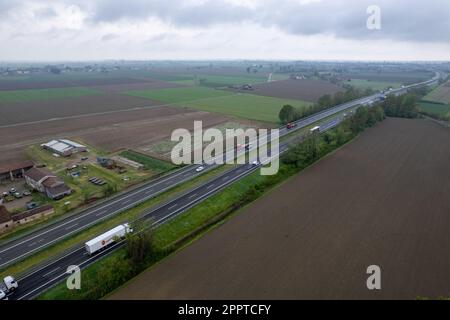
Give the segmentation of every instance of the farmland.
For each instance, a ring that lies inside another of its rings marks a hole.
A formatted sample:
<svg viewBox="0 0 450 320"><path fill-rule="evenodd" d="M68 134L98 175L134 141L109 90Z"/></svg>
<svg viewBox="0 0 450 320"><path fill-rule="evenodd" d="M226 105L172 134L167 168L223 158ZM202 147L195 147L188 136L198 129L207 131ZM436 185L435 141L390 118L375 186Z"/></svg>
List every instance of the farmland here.
<svg viewBox="0 0 450 320"><path fill-rule="evenodd" d="M150 99L167 103L179 103L190 102L196 100L213 98L231 95L232 93L226 91L216 90L200 87L188 87L186 88L164 89L159 90L155 90L133 91L126 92L128 95L133 96Z"/></svg>
<svg viewBox="0 0 450 320"><path fill-rule="evenodd" d="M401 86L401 84L397 82L376 81L357 79L352 79L349 81L344 82L344 84L350 85L358 89L371 89L377 91L384 90L391 87L392 88L397 88Z"/></svg>
<svg viewBox="0 0 450 320"><path fill-rule="evenodd" d="M126 111L119 111L110 113L69 118L0 128L0 162L22 159L25 157L24 150L26 146L38 143L57 137L69 137L78 139L106 152L113 152L125 148L152 144L169 136L174 128L192 128L194 120L202 120L205 127L212 126L225 122L229 119L221 115L183 108L163 107Z"/></svg>
<svg viewBox="0 0 450 320"><path fill-rule="evenodd" d="M44 89L17 90L0 91L0 103L28 102L44 100L56 99L61 98L71 98L94 95L101 94L101 92L93 89L82 87L72 87L70 88Z"/></svg>
<svg viewBox="0 0 450 320"><path fill-rule="evenodd" d="M450 117L450 106L448 105L423 101L422 100L419 104L419 110L427 113L436 115L442 117Z"/></svg>
<svg viewBox="0 0 450 320"><path fill-rule="evenodd" d="M243 210L235 217L179 252L145 272L112 295L112 299L381 299L414 299L421 297L435 298L450 295L448 285L450 264L447 253L450 249L448 238L450 204L448 200L450 193L450 169L446 160L450 157L449 130L431 122L420 120L388 119L375 128L367 131L357 140L309 168ZM382 291L369 291L366 286L366 268L374 263L382 269Z"/></svg>
<svg viewBox="0 0 450 320"><path fill-rule="evenodd" d="M353 71L343 74L343 76L349 79L360 79L373 81L392 82L405 84L409 84L424 81L432 77L433 73L426 71L402 70L392 70L394 71L385 70L381 71L381 70L372 71L368 70L360 70L356 71Z"/></svg>
<svg viewBox="0 0 450 320"><path fill-rule="evenodd" d="M284 99L239 93L233 93L228 91L218 90L200 87L193 87L189 88L180 88L156 90L131 92L127 93L134 96L150 98L151 99L173 104L179 106L188 106L193 108L211 112L220 113L241 118L261 121L274 123L278 123L278 113L282 106L286 104L290 104L296 107L305 107L310 104L301 100Z"/></svg>
<svg viewBox="0 0 450 320"><path fill-rule="evenodd" d="M102 113L115 112L137 108L157 106L162 104L157 102L146 99L117 94L99 94L97 95L76 97L27 102L5 103L0 102L0 126L21 124L29 122L44 121L51 119L76 117L82 115L92 115Z"/></svg>
<svg viewBox="0 0 450 320"><path fill-rule="evenodd" d="M332 95L344 89L331 83L319 80L288 80L284 80L264 83L255 85L252 94L266 96L275 97L285 99L291 99L311 102L315 102L322 96L326 94Z"/></svg>
<svg viewBox="0 0 450 320"><path fill-rule="evenodd" d="M443 84L435 89L426 96L425 96L423 100L427 101L436 102L444 104L450 104L450 81L448 82Z"/></svg>
<svg viewBox="0 0 450 320"><path fill-rule="evenodd" d="M234 95L226 96L204 101L197 101L187 104L191 107L211 112L215 112L242 118L266 122L275 123L279 122L278 114L283 105L288 104L298 108L303 108L311 105L307 102L298 100L284 99L270 97L266 97L248 94L238 94Z"/></svg>

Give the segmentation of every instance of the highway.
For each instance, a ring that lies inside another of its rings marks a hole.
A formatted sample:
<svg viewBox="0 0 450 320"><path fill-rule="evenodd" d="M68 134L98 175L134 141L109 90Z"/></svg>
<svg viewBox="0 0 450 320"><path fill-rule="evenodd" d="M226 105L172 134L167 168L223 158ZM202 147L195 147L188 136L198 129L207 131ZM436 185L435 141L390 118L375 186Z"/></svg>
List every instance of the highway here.
<svg viewBox="0 0 450 320"><path fill-rule="evenodd" d="M131 207L195 176L201 174L196 171L196 166L189 166L167 176L148 183L136 189L93 207L76 216L69 217L23 237L10 242L0 247L0 264L5 265L24 257L89 226ZM77 265L83 268L113 251L122 244L118 243L99 254L89 257L81 246L18 279L19 289L10 296L11 299L31 299L53 285L61 281L67 276L65 272L69 265ZM192 207L239 179L258 169L260 167L246 164L238 166L225 172L193 189L144 214L145 218L151 218L155 225L159 225ZM297 121L297 127L289 130L285 128L280 128L280 136L299 130L317 122L358 105L370 104L381 99L382 94L378 93L369 97L359 99L326 110L304 119ZM342 117L337 117L321 125L321 130L325 131L337 125L342 121ZM401 94L413 86L429 84L437 79L434 78L426 82L391 91L390 94ZM280 153L286 150L289 146L285 143L280 145ZM206 170L210 169L216 165L207 166Z"/></svg>

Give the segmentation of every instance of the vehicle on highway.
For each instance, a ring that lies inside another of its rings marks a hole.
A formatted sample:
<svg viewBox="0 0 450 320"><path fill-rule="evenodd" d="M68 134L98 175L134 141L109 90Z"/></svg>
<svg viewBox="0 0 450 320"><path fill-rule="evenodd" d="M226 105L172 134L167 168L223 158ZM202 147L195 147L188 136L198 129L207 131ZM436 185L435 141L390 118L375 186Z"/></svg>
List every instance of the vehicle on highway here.
<svg viewBox="0 0 450 320"><path fill-rule="evenodd" d="M287 129L291 129L297 127L297 124L295 123L288 123L286 126Z"/></svg>
<svg viewBox="0 0 450 320"><path fill-rule="evenodd" d="M252 166L257 166L261 163L260 162L256 160L257 161L253 161L252 164Z"/></svg>
<svg viewBox="0 0 450 320"><path fill-rule="evenodd" d="M320 132L320 126L316 126L312 128L311 127L310 132L313 133Z"/></svg>
<svg viewBox="0 0 450 320"><path fill-rule="evenodd" d="M120 239L123 239L126 235L132 231L128 224L124 224L116 227L104 233L89 241L85 243L85 248L88 254L91 255L105 248L109 245L115 242Z"/></svg>
<svg viewBox="0 0 450 320"><path fill-rule="evenodd" d="M196 168L196 172L200 172L204 170L204 167L202 166L198 166L200 167Z"/></svg>
<svg viewBox="0 0 450 320"><path fill-rule="evenodd" d="M18 284L14 277L10 276L6 276L0 284L0 299L3 300L7 300L7 294L12 292L18 288Z"/></svg>

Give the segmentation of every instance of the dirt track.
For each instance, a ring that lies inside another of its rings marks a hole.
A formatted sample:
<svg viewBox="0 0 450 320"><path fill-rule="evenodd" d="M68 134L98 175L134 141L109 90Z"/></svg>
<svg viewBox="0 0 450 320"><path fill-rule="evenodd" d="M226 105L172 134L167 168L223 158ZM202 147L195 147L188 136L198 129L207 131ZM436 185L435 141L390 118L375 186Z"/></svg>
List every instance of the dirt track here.
<svg viewBox="0 0 450 320"><path fill-rule="evenodd" d="M295 177L263 198L255 202L225 224L160 264L142 274L128 285L112 295L113 299L367 299L414 299L419 296L435 298L441 296L450 297L450 143L450 130L434 123L421 120L390 119L367 131L358 139ZM382 291L369 291L366 287L366 268L374 263L382 269Z"/></svg>

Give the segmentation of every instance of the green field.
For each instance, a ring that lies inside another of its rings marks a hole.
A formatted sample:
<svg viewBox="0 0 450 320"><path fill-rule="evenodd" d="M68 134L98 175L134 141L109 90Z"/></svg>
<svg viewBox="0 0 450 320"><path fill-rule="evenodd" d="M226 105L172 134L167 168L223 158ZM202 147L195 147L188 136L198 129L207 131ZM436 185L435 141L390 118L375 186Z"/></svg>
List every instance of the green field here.
<svg viewBox="0 0 450 320"><path fill-rule="evenodd" d="M431 92L426 96L422 100L426 101L436 102L444 104L449 104L450 102L450 82L448 82L438 87Z"/></svg>
<svg viewBox="0 0 450 320"><path fill-rule="evenodd" d="M395 88L397 88L401 86L401 84L396 82L375 81L359 79L351 79L351 81L347 81L343 84L347 84L352 86L358 89L367 89L369 88L378 91L386 89L390 87Z"/></svg>
<svg viewBox="0 0 450 320"><path fill-rule="evenodd" d="M266 82L268 77L262 76L231 76L209 75L199 75L196 76L198 84L202 86L209 87L224 87L234 85L253 84Z"/></svg>
<svg viewBox="0 0 450 320"><path fill-rule="evenodd" d="M278 123L279 121L279 112L283 105L289 104L297 108L303 108L309 106L310 103L298 100L292 100L246 94L235 94L227 96L220 97L206 101L198 101L187 104L191 107L202 110L213 112L221 113L242 118L267 122Z"/></svg>
<svg viewBox="0 0 450 320"><path fill-rule="evenodd" d="M155 90L145 90L131 91L125 92L125 94L145 98L156 100L163 102L170 103L185 103L196 100L214 98L223 96L232 95L233 93L226 91L215 90L207 88L197 87L184 87L182 88L161 89Z"/></svg>
<svg viewBox="0 0 450 320"><path fill-rule="evenodd" d="M71 87L67 88L42 89L20 90L14 90L0 91L0 102L8 103L21 102L27 102L47 100L53 99L68 98L79 97L84 96L102 94L99 91L92 89L81 87Z"/></svg>
<svg viewBox="0 0 450 320"><path fill-rule="evenodd" d="M169 162L164 161L154 158L148 156L131 150L127 150L120 153L120 157L121 156L126 158L144 165L144 169L150 171L155 174L158 174L169 171L177 167Z"/></svg>
<svg viewBox="0 0 450 320"><path fill-rule="evenodd" d="M419 109L424 112L437 115L441 117L450 117L450 107L449 105L434 103L423 101L419 103Z"/></svg>
<svg viewBox="0 0 450 320"><path fill-rule="evenodd" d="M173 104L177 106L187 106L192 108L234 116L247 119L278 123L279 121L278 114L283 105L290 104L295 107L302 108L310 105L310 103L302 101L269 97L238 93L238 94L226 91L217 90L201 87L188 87L186 88L178 88L127 92L127 94L151 99Z"/></svg>

